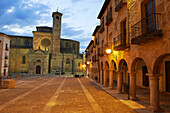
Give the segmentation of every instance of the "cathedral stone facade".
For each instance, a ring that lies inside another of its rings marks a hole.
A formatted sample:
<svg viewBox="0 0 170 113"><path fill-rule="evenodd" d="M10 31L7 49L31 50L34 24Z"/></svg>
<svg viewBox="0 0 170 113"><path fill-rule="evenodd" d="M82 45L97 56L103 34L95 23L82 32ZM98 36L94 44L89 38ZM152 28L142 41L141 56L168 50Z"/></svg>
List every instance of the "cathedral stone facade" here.
<svg viewBox="0 0 170 113"><path fill-rule="evenodd" d="M24 73L39 74L43 74L54 73L57 71L63 71L67 73L83 73L84 71L83 64L84 66L85 59L84 54L80 54L79 51L79 47L80 45L78 41L76 41L68 39L60 39L61 33L61 25L62 13L58 12L53 12L52 16L53 18L53 29L52 27L42 26L38 26L36 27L36 31L33 31L33 37L24 36L20 36L8 35L11 39L10 49L9 68L9 73Z"/></svg>

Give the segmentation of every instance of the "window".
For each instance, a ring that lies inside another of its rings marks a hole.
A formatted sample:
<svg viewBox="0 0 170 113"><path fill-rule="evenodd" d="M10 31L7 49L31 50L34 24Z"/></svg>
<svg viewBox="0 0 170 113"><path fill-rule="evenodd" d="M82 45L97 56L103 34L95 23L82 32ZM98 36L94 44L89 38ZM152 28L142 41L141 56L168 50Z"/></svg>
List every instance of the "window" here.
<svg viewBox="0 0 170 113"><path fill-rule="evenodd" d="M22 64L25 64L26 62L26 56L24 55L22 59Z"/></svg>
<svg viewBox="0 0 170 113"><path fill-rule="evenodd" d="M80 66L80 62L79 61L78 66Z"/></svg>
<svg viewBox="0 0 170 113"><path fill-rule="evenodd" d="M73 44L73 49L75 49L75 44Z"/></svg>
<svg viewBox="0 0 170 113"><path fill-rule="evenodd" d="M66 48L68 48L68 42L66 42Z"/></svg>
<svg viewBox="0 0 170 113"><path fill-rule="evenodd" d="M16 41L16 45L17 47L19 43L19 39L17 37Z"/></svg>
<svg viewBox="0 0 170 113"><path fill-rule="evenodd" d="M37 62L41 62L41 60L37 60Z"/></svg>
<svg viewBox="0 0 170 113"><path fill-rule="evenodd" d="M29 47L29 41L27 40L25 40L25 46L28 47Z"/></svg>
<svg viewBox="0 0 170 113"><path fill-rule="evenodd" d="M66 60L66 64L70 64L70 59L68 57Z"/></svg>

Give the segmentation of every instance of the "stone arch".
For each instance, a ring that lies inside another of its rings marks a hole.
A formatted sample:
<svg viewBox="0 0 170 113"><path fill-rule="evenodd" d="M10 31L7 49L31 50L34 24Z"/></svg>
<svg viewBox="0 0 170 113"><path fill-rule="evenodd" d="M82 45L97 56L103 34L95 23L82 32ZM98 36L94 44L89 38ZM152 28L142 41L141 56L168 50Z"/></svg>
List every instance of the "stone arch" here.
<svg viewBox="0 0 170 113"><path fill-rule="evenodd" d="M132 63L131 69L131 73L135 73L136 77L137 82L136 80L136 82L138 86L142 86L149 87L149 78L147 74L150 73L148 71L148 67L146 63L142 58L138 57L134 59Z"/></svg>
<svg viewBox="0 0 170 113"><path fill-rule="evenodd" d="M108 70L109 68L109 63L106 61L105 60L104 68Z"/></svg>
<svg viewBox="0 0 170 113"><path fill-rule="evenodd" d="M123 59L122 58L119 62L118 67L118 71L123 70L125 68L123 67L124 65L128 67L128 66L127 62ZM125 70L128 71L128 68Z"/></svg>
<svg viewBox="0 0 170 113"><path fill-rule="evenodd" d="M115 61L113 59L110 64L110 69L113 70L117 70L117 66Z"/></svg>
<svg viewBox="0 0 170 113"><path fill-rule="evenodd" d="M170 92L170 75L169 77L170 73L170 69L169 71L170 65L170 53L165 53L167 54L163 54L158 57L154 63L153 68L153 76L159 76L159 91L164 92Z"/></svg>
<svg viewBox="0 0 170 113"><path fill-rule="evenodd" d="M118 69L115 61L113 59L110 64L110 75L109 80L110 86L109 84L110 89L117 87L117 69Z"/></svg>
<svg viewBox="0 0 170 113"><path fill-rule="evenodd" d="M123 93L128 93L129 82L128 69L128 65L126 61L124 60L126 59L122 59L119 61L118 68L118 92L120 93L125 92Z"/></svg>
<svg viewBox="0 0 170 113"><path fill-rule="evenodd" d="M108 86L109 84L109 71L110 67L109 69L109 63L106 61L105 60L104 67L104 86Z"/></svg>
<svg viewBox="0 0 170 113"><path fill-rule="evenodd" d="M170 56L170 53L165 53L167 54L164 54L158 57L155 62L153 68L153 73L156 74L160 74L161 65L164 59L168 56Z"/></svg>

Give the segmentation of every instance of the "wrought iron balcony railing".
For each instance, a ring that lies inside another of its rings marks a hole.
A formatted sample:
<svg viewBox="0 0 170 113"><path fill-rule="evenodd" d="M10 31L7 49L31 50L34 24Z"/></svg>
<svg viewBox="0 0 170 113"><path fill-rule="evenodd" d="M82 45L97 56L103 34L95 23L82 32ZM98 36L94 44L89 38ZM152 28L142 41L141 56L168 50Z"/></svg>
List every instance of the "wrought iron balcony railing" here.
<svg viewBox="0 0 170 113"><path fill-rule="evenodd" d="M8 59L8 56L5 56L5 59Z"/></svg>
<svg viewBox="0 0 170 113"><path fill-rule="evenodd" d="M7 63L6 65L5 63L4 67L8 67Z"/></svg>
<svg viewBox="0 0 170 113"><path fill-rule="evenodd" d="M129 41L126 37L126 34L122 33L124 34L121 34L114 38L114 43L113 41L114 45L114 50L119 51L120 50L124 50L128 48L129 48Z"/></svg>
<svg viewBox="0 0 170 113"><path fill-rule="evenodd" d="M137 45L150 41L160 38L162 36L161 21L161 14L157 13L154 13L145 18L140 21L134 25L132 26L132 30L131 35L132 33L131 40L131 44L139 44Z"/></svg>
<svg viewBox="0 0 170 113"><path fill-rule="evenodd" d="M126 3L127 5L127 0L115 0L115 12L118 12Z"/></svg>
<svg viewBox="0 0 170 113"><path fill-rule="evenodd" d="M106 20L106 24L107 26L111 23L113 19L112 18L112 9L109 9L111 10L107 13Z"/></svg>
<svg viewBox="0 0 170 113"><path fill-rule="evenodd" d="M114 42L107 42L104 46L104 50L106 53L106 49L112 49L113 43Z"/></svg>
<svg viewBox="0 0 170 113"><path fill-rule="evenodd" d="M95 38L95 44L98 45L99 45L99 37Z"/></svg>

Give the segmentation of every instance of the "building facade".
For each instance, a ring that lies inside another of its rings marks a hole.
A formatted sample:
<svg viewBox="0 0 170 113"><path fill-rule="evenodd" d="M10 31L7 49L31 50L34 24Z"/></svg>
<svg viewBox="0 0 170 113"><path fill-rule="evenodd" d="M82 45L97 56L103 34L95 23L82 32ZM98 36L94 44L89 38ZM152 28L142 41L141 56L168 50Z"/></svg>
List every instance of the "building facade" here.
<svg viewBox="0 0 170 113"><path fill-rule="evenodd" d="M117 88L118 93L129 92L129 98L133 100L137 100L136 93L136 89L138 86L144 88L150 88L150 106L149 108L153 111L159 111L160 109L159 93L169 93L170 91L170 32L169 26L170 26L169 18L170 18L169 14L170 8L168 8L169 2L166 0L105 0L102 8L97 18L100 19L100 25L96 27L93 33L94 39L93 45L90 42L89 46L92 46L95 53L90 53L90 48L88 47L86 50L86 62L91 61L91 64L87 65L87 72L92 79L97 78L97 81L104 85L109 87L110 89ZM98 58L95 62L92 60L95 55L97 59ZM93 68L97 68L97 71L94 72Z"/></svg>
<svg viewBox="0 0 170 113"><path fill-rule="evenodd" d="M8 76L8 68L9 64L8 66L9 62L9 54L10 40L11 40L6 34L2 33L0 33L0 84L1 86L1 81L3 76Z"/></svg>
<svg viewBox="0 0 170 113"><path fill-rule="evenodd" d="M52 16L53 18L53 27L42 26L38 26L36 27L36 31L33 31L33 37L23 36L7 35L11 38L11 42L10 46L11 50L9 54L10 54L9 65L9 73L22 73L39 74L43 74L54 73L57 71L62 71L68 73L84 73L82 65L84 65L85 61L85 57L83 58L84 55L79 53L79 48L80 44L78 41L67 39L62 39L60 38L61 34L61 24L62 14L59 12L53 12Z"/></svg>

